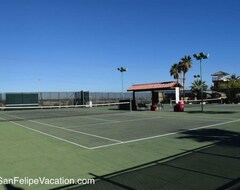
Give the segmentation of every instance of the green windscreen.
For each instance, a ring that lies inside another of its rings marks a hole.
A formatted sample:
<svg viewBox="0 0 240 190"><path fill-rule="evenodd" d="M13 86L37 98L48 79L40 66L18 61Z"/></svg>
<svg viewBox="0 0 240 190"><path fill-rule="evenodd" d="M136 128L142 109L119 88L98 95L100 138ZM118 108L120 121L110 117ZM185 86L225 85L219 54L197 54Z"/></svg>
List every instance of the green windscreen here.
<svg viewBox="0 0 240 190"><path fill-rule="evenodd" d="M7 93L6 96L6 105L22 105L27 104L25 105L36 104L34 105L38 104L38 93Z"/></svg>

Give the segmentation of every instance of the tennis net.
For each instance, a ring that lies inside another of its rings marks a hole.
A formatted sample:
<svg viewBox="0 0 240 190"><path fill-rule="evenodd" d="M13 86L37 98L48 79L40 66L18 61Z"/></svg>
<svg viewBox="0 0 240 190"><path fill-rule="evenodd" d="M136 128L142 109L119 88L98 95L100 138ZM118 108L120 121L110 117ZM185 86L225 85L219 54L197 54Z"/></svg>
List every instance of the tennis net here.
<svg viewBox="0 0 240 190"><path fill-rule="evenodd" d="M193 110L196 109L200 108L201 104L205 105L205 107L212 108L213 108L217 105L223 104L223 99L221 98L214 98L212 99L195 100L184 100L184 106L185 108ZM170 100L170 108L172 108L177 104L176 100Z"/></svg>
<svg viewBox="0 0 240 190"><path fill-rule="evenodd" d="M22 120L41 119L50 118L71 117L86 116L91 115L110 114L125 113L131 111L131 106L130 102L120 102L118 103L94 104L84 105L80 105L58 106L26 106L20 107L16 106L6 107L0 107L0 121L11 121Z"/></svg>
<svg viewBox="0 0 240 190"><path fill-rule="evenodd" d="M222 104L223 100L222 98L212 98L214 99L210 99L196 100L184 100L184 104L201 104L203 101L203 104ZM170 105L174 105L176 104L176 100L170 100Z"/></svg>

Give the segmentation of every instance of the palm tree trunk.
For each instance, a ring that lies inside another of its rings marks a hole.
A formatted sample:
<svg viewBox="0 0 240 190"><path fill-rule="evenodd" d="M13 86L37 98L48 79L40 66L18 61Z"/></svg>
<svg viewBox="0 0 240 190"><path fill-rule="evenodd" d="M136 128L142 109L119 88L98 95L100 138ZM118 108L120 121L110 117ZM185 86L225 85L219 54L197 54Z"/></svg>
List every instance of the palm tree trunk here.
<svg viewBox="0 0 240 190"><path fill-rule="evenodd" d="M183 73L183 101L185 97L185 73Z"/></svg>

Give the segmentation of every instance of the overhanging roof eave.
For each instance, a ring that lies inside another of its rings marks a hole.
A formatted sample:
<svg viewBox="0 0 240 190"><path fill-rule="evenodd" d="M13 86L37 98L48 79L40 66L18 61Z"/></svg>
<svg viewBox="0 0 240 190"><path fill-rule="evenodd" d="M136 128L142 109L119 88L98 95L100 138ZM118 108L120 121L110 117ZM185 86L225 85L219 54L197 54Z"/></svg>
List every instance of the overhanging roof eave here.
<svg viewBox="0 0 240 190"><path fill-rule="evenodd" d="M162 90L174 90L175 88L176 87L173 87L169 88L156 88L146 89L142 89L130 90L126 90L130 92L130 91L134 92L132 91L136 92L147 91ZM181 87L180 86L180 88L181 88Z"/></svg>

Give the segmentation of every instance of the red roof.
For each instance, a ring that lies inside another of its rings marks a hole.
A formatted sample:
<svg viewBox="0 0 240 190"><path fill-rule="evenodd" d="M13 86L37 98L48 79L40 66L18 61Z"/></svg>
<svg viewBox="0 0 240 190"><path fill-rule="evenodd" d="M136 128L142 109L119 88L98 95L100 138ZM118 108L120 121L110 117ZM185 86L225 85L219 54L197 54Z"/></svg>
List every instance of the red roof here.
<svg viewBox="0 0 240 190"><path fill-rule="evenodd" d="M174 87L182 87L182 85L181 84L174 81L169 81L171 82L164 82L156 83L140 84L136 84L131 86L127 91L140 91L157 90L161 90L174 89Z"/></svg>

